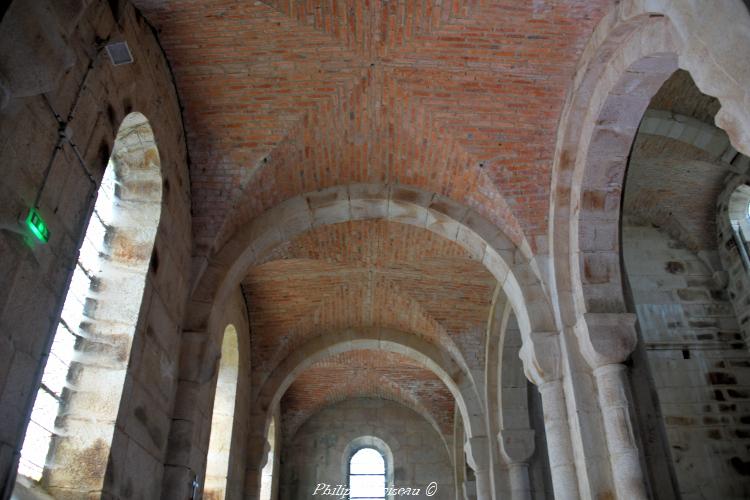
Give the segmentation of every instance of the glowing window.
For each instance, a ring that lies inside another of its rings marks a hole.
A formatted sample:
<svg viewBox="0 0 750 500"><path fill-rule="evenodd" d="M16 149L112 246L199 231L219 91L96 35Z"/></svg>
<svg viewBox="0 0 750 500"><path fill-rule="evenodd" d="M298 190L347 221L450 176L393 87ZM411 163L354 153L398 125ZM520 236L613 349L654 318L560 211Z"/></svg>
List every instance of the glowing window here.
<svg viewBox="0 0 750 500"><path fill-rule="evenodd" d="M36 398L23 447L19 464L19 473L35 480L41 479L47 455L54 433L54 428L60 405L64 403L63 393L71 366L74 360L76 342L81 336L79 326L84 319L85 302L91 288L92 278L101 272L100 248L104 245L107 228L111 224L115 194L114 168L109 164L99 189L93 214L88 226L73 275L38 393Z"/></svg>
<svg viewBox="0 0 750 500"><path fill-rule="evenodd" d="M353 455L349 464L349 477L350 499L385 499L385 488L386 484L385 467L385 462L383 456L376 450L372 448L362 448Z"/></svg>
<svg viewBox="0 0 750 500"><path fill-rule="evenodd" d="M26 487L29 480L39 482L46 489L82 494L102 491L107 461L114 432L142 298L161 211L161 169L153 133L147 119L139 113L131 113L123 120L96 196L94 208L89 219L31 414L19 461L17 486ZM72 461L96 456L87 467L76 467Z"/></svg>
<svg viewBox="0 0 750 500"><path fill-rule="evenodd" d="M230 458L239 366L238 338L236 328L232 325L228 325L225 329L222 345L222 350L213 408L204 493L204 498L223 499L227 497L227 480L229 472Z"/></svg>

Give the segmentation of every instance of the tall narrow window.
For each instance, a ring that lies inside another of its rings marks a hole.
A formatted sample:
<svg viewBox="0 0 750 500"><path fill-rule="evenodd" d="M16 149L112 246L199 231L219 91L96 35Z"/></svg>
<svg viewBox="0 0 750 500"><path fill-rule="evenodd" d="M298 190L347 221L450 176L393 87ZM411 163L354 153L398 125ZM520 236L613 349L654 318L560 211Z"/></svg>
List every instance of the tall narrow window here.
<svg viewBox="0 0 750 500"><path fill-rule="evenodd" d="M382 455L376 450L372 448L361 448L351 457L349 465L349 475L350 499L385 499L386 474L385 461Z"/></svg>
<svg viewBox="0 0 750 500"><path fill-rule="evenodd" d="M224 499L226 495L233 427L239 363L239 358L237 332L233 325L227 325L222 342L221 358L216 388L212 417L204 492L204 497L212 499Z"/></svg>
<svg viewBox="0 0 750 500"><path fill-rule="evenodd" d="M267 459L261 473L261 479L260 500L271 500L273 489L273 478L275 459L276 426L275 418L273 418L269 426L267 442L268 440L269 449Z"/></svg>
<svg viewBox="0 0 750 500"><path fill-rule="evenodd" d="M95 493L101 491L122 393L148 269L161 210L161 173L158 153L151 128L144 115L132 113L123 120L101 182L75 267L25 436L18 468L20 488L37 482L54 495L55 491Z"/></svg>

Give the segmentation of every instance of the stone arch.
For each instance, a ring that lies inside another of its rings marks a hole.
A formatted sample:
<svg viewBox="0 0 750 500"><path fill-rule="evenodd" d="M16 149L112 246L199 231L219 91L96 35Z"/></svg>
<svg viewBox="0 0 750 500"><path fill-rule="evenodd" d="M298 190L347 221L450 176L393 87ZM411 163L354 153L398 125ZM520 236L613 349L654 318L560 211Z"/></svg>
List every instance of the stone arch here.
<svg viewBox="0 0 750 500"><path fill-rule="evenodd" d="M749 215L750 199L750 185L746 184L739 184L733 191L729 197L728 204L728 214L731 225L741 228L743 237L745 242L750 241L750 219Z"/></svg>
<svg viewBox="0 0 750 500"><path fill-rule="evenodd" d="M584 446L584 434L590 431L580 426L572 432L577 453L584 455L601 455L606 445L611 470L629 470L632 474L612 474L614 485L607 484L579 469L579 483L594 490L614 487L618 494L634 498L645 497L637 448L633 439L617 441L618 436L632 431L628 418L612 418L611 402L603 396L610 387L624 387L622 363L636 346L635 315L627 312L621 280L619 227L622 186L630 148L644 112L652 97L670 75L680 67L689 71L700 91L720 99L722 107L716 117L716 124L725 130L738 151L750 150L750 113L748 109L748 91L741 82L747 81L749 69L738 62L731 54L747 52L750 41L750 19L742 3L726 0L714 4L674 3L662 0L647 3L636 0L626 0L612 7L596 28L583 54L561 116L553 168L550 210L550 237L553 260L553 299L560 322L571 335L596 381L599 407L604 418L590 418L590 426L603 425L607 442L598 450ZM732 37L728 38L722 26L732 26ZM620 399L617 404L628 405L627 400ZM728 42L737 45L728 50Z"/></svg>
<svg viewBox="0 0 750 500"><path fill-rule="evenodd" d="M522 361L518 354L522 346L520 334L511 305L500 295L493 304L488 329L488 343L486 363L487 391L486 390L488 434L497 437L497 441L492 443L490 449L492 461L503 465L504 469L493 474L494 490L499 495L501 491L513 498L527 498L530 493L529 462L535 449L534 432L531 421L529 407L528 379Z"/></svg>
<svg viewBox="0 0 750 500"><path fill-rule="evenodd" d="M639 133L662 136L676 140L703 151L713 162L730 163L737 157L737 151L732 147L728 137L724 131L716 127L695 118L660 110L648 109L644 114L638 129Z"/></svg>
<svg viewBox="0 0 750 500"><path fill-rule="evenodd" d="M717 124L726 131L737 150L750 150L750 115L746 104L748 92L740 83L749 70L740 67L725 49L720 54L699 39L721 40L727 36L721 33L721 20L707 24L703 15L722 18L737 30L736 43L741 46L750 44L747 31L750 21L741 3L724 1L722 9L671 4L665 1L651 2L647 11L639 2L628 0L613 8L601 21L587 47L563 112L554 162L550 229L554 259L554 288L562 324L572 327L577 324L579 344L588 362L593 366L604 363L603 353L619 361L627 357L635 344L634 318L626 313L620 274L618 230L620 201L624 174L630 147L649 101L669 76L680 67L689 70L701 91L718 97L723 105L716 117Z"/></svg>
<svg viewBox="0 0 750 500"><path fill-rule="evenodd" d="M717 233L719 254L724 273L721 278L726 284L746 343L750 341L750 313L745 305L749 299L750 289L750 266L746 267L743 252L750 254L747 250L750 236L750 219L747 214L750 201L750 177L746 174L730 174L725 188L717 201Z"/></svg>
<svg viewBox="0 0 750 500"><path fill-rule="evenodd" d="M496 227L473 210L439 194L426 192L410 186L381 184L351 184L327 189L292 198L261 215L245 226L207 261L193 289L193 305L189 308L188 327L194 331L214 331L211 325L221 317L220 310L223 300L240 282L245 271L281 244L317 226L355 220L371 220L384 219L425 228L460 244L496 278L515 307L524 338L526 358L533 358L538 334L544 340L553 335L556 329L548 292L542 280L542 273L537 262L532 258L530 248L519 248Z"/></svg>
<svg viewBox="0 0 750 500"><path fill-rule="evenodd" d="M484 435L483 409L482 404L467 368L434 345L409 333L385 328L365 327L334 332L312 339L289 355L274 371L256 394L254 399L256 411L263 416L262 432L265 436L270 423L271 409L276 407L286 390L300 373L313 364L332 355L354 350L368 349L383 350L402 354L418 362L435 373L451 392L466 424L469 435Z"/></svg>
<svg viewBox="0 0 750 500"><path fill-rule="evenodd" d="M285 392L297 376L310 366L332 355L354 350L364 350L368 349L389 351L404 355L423 365L437 375L446 386L453 396L465 427L467 436L479 436L479 439L486 440L483 404L465 364L460 360L456 360L443 350L413 334L388 328L365 327L355 329L351 328L326 334L312 339L292 352L282 363L278 365L260 388L254 392L253 401L252 427L258 433L251 437L250 451L257 454L254 465L250 465L246 484L249 492L254 491L254 486L257 482L255 476L260 470L258 466L265 461L265 441L273 414Z"/></svg>

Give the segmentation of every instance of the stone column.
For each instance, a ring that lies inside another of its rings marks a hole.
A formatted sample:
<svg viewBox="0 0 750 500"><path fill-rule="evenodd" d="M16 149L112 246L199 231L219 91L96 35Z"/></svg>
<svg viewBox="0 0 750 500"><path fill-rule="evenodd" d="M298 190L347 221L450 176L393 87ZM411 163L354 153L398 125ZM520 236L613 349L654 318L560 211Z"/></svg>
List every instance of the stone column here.
<svg viewBox="0 0 750 500"><path fill-rule="evenodd" d="M166 452L166 459L161 497L165 500L183 500L192 496L193 488L201 493L204 479L211 422L211 410L213 403L213 393L210 389L217 374L221 350L211 341L208 331L183 331L180 349L180 374Z"/></svg>
<svg viewBox="0 0 750 500"><path fill-rule="evenodd" d="M475 481L471 481L464 479L462 486L462 492L464 500L477 500L477 490Z"/></svg>
<svg viewBox="0 0 750 500"><path fill-rule="evenodd" d="M555 500L577 500L579 497L577 479L572 450L572 444L567 419L567 413L563 388L561 380L542 381L538 386L541 395L547 444Z"/></svg>
<svg viewBox="0 0 750 500"><path fill-rule="evenodd" d="M464 449L466 456L467 462L474 472L475 476L476 490L476 496L477 500L492 500L489 460L489 439L485 436L478 436L467 439Z"/></svg>
<svg viewBox="0 0 750 500"><path fill-rule="evenodd" d="M527 378L538 387L541 395L549 460L555 500L580 500L579 491L563 387L561 362L562 356L559 345L559 335L555 332L532 332L529 339L525 339L519 355L524 363L524 368Z"/></svg>
<svg viewBox="0 0 750 500"><path fill-rule="evenodd" d="M627 313L586 313L583 319L587 328L578 331L585 331L588 335L578 339L582 353L593 370L597 388L598 401L602 415L615 492L618 499L646 500L648 497L629 411L629 389L626 377L627 369L622 363L630 354L635 347L637 340L635 325L636 315Z"/></svg>
<svg viewBox="0 0 750 500"><path fill-rule="evenodd" d="M498 436L499 448L509 468L509 473L511 492L511 500L531 500L531 491L528 470L528 462L532 455L535 447L534 438L534 431L531 429L504 429L499 432Z"/></svg>
<svg viewBox="0 0 750 500"><path fill-rule="evenodd" d="M626 374L627 367L620 363L600 366L594 370L597 387L599 404L602 412L614 483L618 498L639 500L648 498L633 430L630 418Z"/></svg>

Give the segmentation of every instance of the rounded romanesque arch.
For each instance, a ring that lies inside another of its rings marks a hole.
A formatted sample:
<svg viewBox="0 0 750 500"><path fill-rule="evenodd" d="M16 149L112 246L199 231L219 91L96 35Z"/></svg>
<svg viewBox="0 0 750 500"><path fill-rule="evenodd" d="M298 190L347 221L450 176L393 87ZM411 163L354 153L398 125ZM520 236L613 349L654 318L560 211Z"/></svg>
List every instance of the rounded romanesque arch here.
<svg viewBox="0 0 750 500"><path fill-rule="evenodd" d="M739 83L748 71L729 56L730 51L712 51L710 46L699 43L698 33L710 40L726 39L719 27L721 23L708 25L700 15L702 10L658 1L647 10L638 1L627 1L617 6L601 21L584 53L560 123L553 175L550 235L553 255L556 304L562 323L571 327L577 325L582 351L591 365L604 364L603 354L612 359L625 359L634 346L633 316L626 313L620 276L618 224L623 180L630 148L649 101L669 76L680 67L689 70L701 90L719 98L723 105L716 117L717 124L727 132L734 146L740 151L750 149L750 115L746 102L746 89ZM712 9L710 15L731 17L731 13L744 6L726 0L724 10ZM750 42L734 22L738 36L730 41L739 48ZM736 18L746 24L746 15L738 11ZM719 78L719 74L729 74L737 78Z"/></svg>
<svg viewBox="0 0 750 500"><path fill-rule="evenodd" d="M497 279L516 311L524 342L524 357L530 360L536 356L534 344L543 344L547 356L544 363L537 361L532 363L538 371L557 371L556 362L548 352L555 352L555 323L547 289L541 277L542 273L529 248L519 248L495 226L474 211L438 194L426 192L408 186L380 184L352 184L306 194L285 201L244 226L207 262L195 287L187 327L191 331L216 331L224 298L234 290L248 269L260 262L281 244L315 227L354 220L386 220L425 228L461 245ZM204 362L209 366L215 356L215 351Z"/></svg>
<svg viewBox="0 0 750 500"><path fill-rule="evenodd" d="M750 23L742 2L726 1L701 5L660 1L647 3L635 0L618 3L600 22L584 52L559 125L552 180L550 239L554 269L553 302L568 339L577 344L583 358L580 370L596 392L603 419L589 418L591 425L600 426L607 443L598 444L586 422L573 431L574 447L590 462L608 456L617 495L642 499L646 493L631 422L618 416L618 408L627 407L623 363L636 346L635 314L628 313L621 278L619 228L623 182L631 146L648 104L670 75L680 68L689 71L701 91L719 99L722 105L715 122L726 131L738 152L750 150L750 117L747 85L748 68L731 55L748 52ZM593 475L584 478L594 492L612 488ZM594 397L583 389L574 395L583 402ZM731 26L732 36L728 38L721 26Z"/></svg>
<svg viewBox="0 0 750 500"><path fill-rule="evenodd" d="M382 350L401 354L416 361L435 373L451 392L466 424L468 435L482 435L484 431L483 408L471 376L461 362L454 359L434 345L410 333L384 328L351 328L317 337L294 351L276 368L254 398L256 410L263 416L263 429L267 429L272 415L270 410L277 405L286 390L300 373L316 362L327 357L352 350L369 349Z"/></svg>
<svg viewBox="0 0 750 500"><path fill-rule="evenodd" d="M319 361L344 353L360 350L376 350L395 353L411 359L436 375L449 390L461 415L468 437L483 437L485 433L484 408L476 387L464 362L453 358L450 354L412 333L387 328L362 327L330 332L313 339L295 350L275 368L263 385L254 393L251 425L255 432L251 439L250 450L253 463L249 464L247 482L249 489L257 482L255 476L260 472L259 465L265 461L264 445L271 421L283 395L299 375ZM425 410L400 402L416 411L442 436L443 434L430 416L425 414Z"/></svg>

